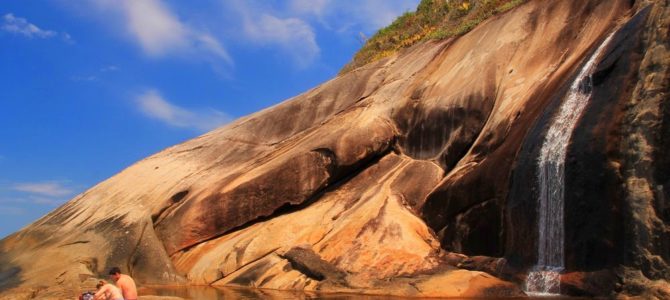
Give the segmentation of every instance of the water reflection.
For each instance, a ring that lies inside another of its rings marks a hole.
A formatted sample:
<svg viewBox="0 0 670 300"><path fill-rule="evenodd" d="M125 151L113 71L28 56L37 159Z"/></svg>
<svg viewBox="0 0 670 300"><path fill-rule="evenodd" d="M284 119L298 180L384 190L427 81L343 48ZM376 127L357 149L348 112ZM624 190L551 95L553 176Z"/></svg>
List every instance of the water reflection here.
<svg viewBox="0 0 670 300"><path fill-rule="evenodd" d="M231 299L255 300L262 299L320 299L337 300L360 299L372 300L381 299L405 299L407 298L373 296L346 294L315 294L296 291L282 291L263 289L235 288L229 287L216 288L204 286L196 286L192 287L172 287L148 288L143 290L141 294L146 295L167 296L178 297L188 299L208 300Z"/></svg>
<svg viewBox="0 0 670 300"><path fill-rule="evenodd" d="M249 300L270 299L296 299L301 300L305 299L324 300L351 300L355 299L370 300L380 300L384 299L391 300L413 299L416 300L421 298L412 298L388 296L375 296L355 294L323 294L309 293L298 291L282 291L263 289L237 288L227 287L217 288L206 286L192 286L188 287L145 287L140 290L140 295L148 295L177 297L185 299L210 300L215 300L224 299L228 300L235 299ZM516 298L517 299L567 300L568 299L573 300L578 298L564 297L530 297L526 298ZM516 299L514 298L500 298L505 300ZM448 298L454 300L459 300L456 298ZM486 300L494 298L486 298Z"/></svg>

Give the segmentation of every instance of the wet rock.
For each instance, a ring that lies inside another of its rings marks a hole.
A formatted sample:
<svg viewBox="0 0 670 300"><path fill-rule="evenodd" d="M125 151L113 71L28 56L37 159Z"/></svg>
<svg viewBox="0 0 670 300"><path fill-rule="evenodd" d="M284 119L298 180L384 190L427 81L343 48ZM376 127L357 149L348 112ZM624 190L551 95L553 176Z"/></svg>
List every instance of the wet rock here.
<svg viewBox="0 0 670 300"><path fill-rule="evenodd" d="M611 270L600 270L602 271L588 272L574 272L561 274L560 279L561 280L560 287L561 293L573 296L589 297L600 296L614 296L614 291L620 288L621 284L619 278L615 272Z"/></svg>
<svg viewBox="0 0 670 300"><path fill-rule="evenodd" d="M488 273L494 276L500 277L503 272L506 265L506 260L503 258L499 258L483 256L473 256L465 259L456 265L457 267L465 269L470 270L480 271Z"/></svg>

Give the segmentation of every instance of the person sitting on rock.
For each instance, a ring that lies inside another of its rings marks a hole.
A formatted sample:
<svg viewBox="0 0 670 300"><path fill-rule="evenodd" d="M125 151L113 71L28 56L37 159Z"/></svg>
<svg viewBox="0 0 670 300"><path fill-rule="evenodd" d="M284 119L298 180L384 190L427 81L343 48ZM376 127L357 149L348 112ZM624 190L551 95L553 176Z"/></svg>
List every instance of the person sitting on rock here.
<svg viewBox="0 0 670 300"><path fill-rule="evenodd" d="M116 267L112 267L109 272L110 277L116 282L116 286L121 290L123 295L123 299L128 300L137 300L138 297L136 285L133 279L129 276L121 273L120 268Z"/></svg>
<svg viewBox="0 0 670 300"><path fill-rule="evenodd" d="M97 291L94 296L94 300L124 300L122 294L121 290L115 286L104 281L105 280L100 280L98 284L96 285Z"/></svg>

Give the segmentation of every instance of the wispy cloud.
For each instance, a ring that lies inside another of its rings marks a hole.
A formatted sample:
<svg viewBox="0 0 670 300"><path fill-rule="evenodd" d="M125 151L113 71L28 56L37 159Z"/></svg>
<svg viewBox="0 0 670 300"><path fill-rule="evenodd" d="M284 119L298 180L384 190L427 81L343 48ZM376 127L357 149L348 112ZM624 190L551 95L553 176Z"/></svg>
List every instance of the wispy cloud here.
<svg viewBox="0 0 670 300"><path fill-rule="evenodd" d="M306 67L318 58L320 52L320 48L316 41L316 36L313 28L310 24L299 18L293 17L280 17L270 8L263 4L253 1L231 1L226 4L241 18L242 31L240 37L257 45L268 46L277 46L301 68Z"/></svg>
<svg viewBox="0 0 670 300"><path fill-rule="evenodd" d="M11 206L19 206L32 205L37 204L35 205L57 206L62 204L67 201L68 197L60 197L42 196L34 194L25 194L27 195L13 196L8 196L0 197L0 205Z"/></svg>
<svg viewBox="0 0 670 300"><path fill-rule="evenodd" d="M0 187L0 204L6 207L23 207L27 205L38 205L57 206L62 204L76 194L81 187L76 186L67 181L39 181L35 182L3 183Z"/></svg>
<svg viewBox="0 0 670 300"><path fill-rule="evenodd" d="M66 41L71 42L72 40L71 36L67 32L59 33L55 31L51 30L41 29L36 25L29 22L24 18L16 17L11 13L7 13L2 18L2 24L0 27L0 29L6 32L17 35L23 36L27 38L38 38L45 39L60 36Z"/></svg>
<svg viewBox="0 0 670 300"><path fill-rule="evenodd" d="M161 56L177 48L185 47L188 43L188 31L184 25L163 5L157 0L138 0L133 1L121 1L125 15L128 29L134 36L146 52L151 55Z"/></svg>
<svg viewBox="0 0 670 300"><path fill-rule="evenodd" d="M25 209L19 207L13 206L4 205L0 205L0 215L22 215L26 213Z"/></svg>
<svg viewBox="0 0 670 300"><path fill-rule="evenodd" d="M118 68L116 65L107 65L109 66L105 66L101 68L100 67L100 72L106 73L107 72L115 72L119 70L119 66Z"/></svg>
<svg viewBox="0 0 670 300"><path fill-rule="evenodd" d="M97 81L105 78L106 74L115 72L119 71L119 67L118 67L114 65L108 65L100 68L92 74L90 75L75 75L70 77L70 81L71 80L75 82L95 82Z"/></svg>
<svg viewBox="0 0 670 300"><path fill-rule="evenodd" d="M72 76L71 79L72 81L79 82L88 82L97 81L98 79L98 77L93 75L90 75L86 76Z"/></svg>
<svg viewBox="0 0 670 300"><path fill-rule="evenodd" d="M183 57L209 63L217 72L227 77L227 70L235 63L225 45L232 45L243 50L251 48L271 48L300 68L312 66L321 56L322 49L317 36L322 30L333 31L357 38L361 31L369 34L388 24L402 13L416 8L419 0L299 0L277 1L245 0L214 0L219 4L206 3L206 7L220 7L220 11L197 11L185 3L161 0L86 0L82 2L87 4L85 14L93 16L114 30L126 36L147 56L153 58ZM75 7L82 6L66 4Z"/></svg>
<svg viewBox="0 0 670 300"><path fill-rule="evenodd" d="M41 205L54 206L58 206L66 202L66 200L62 198L56 198L42 197L32 196L34 197L30 197L30 202L36 204Z"/></svg>
<svg viewBox="0 0 670 300"><path fill-rule="evenodd" d="M100 12L105 17L114 19L122 24L131 38L137 42L145 54L151 57L164 57L172 55L189 55L199 57L206 56L210 59L222 61L230 65L234 62L221 42L209 33L192 27L181 21L178 16L171 11L168 6L158 0L90 0L100 8Z"/></svg>
<svg viewBox="0 0 670 300"><path fill-rule="evenodd" d="M353 1L317 0L291 0L288 7L296 14L308 17L314 17L325 25L335 30L344 31L354 28L367 31L375 31L389 24L396 18L404 12L414 10L418 4L419 0L367 0L352 2Z"/></svg>
<svg viewBox="0 0 670 300"><path fill-rule="evenodd" d="M33 24L28 22L26 19L17 17L10 13L3 15L2 30L15 34L24 36L30 38L50 38L58 35L55 31L41 29L37 26Z"/></svg>
<svg viewBox="0 0 670 300"><path fill-rule="evenodd" d="M289 4L289 8L295 12L302 14L310 14L318 16L323 16L327 8L333 3L329 0L291 0Z"/></svg>
<svg viewBox="0 0 670 300"><path fill-rule="evenodd" d="M16 197L0 195L0 204L15 203L24 203L29 202L23 197Z"/></svg>
<svg viewBox="0 0 670 300"><path fill-rule="evenodd" d="M279 18L268 14L246 19L244 25L244 30L247 35L257 43L275 45L284 49L300 67L304 68L311 64L320 55L320 48L316 42L315 35L311 26L302 20L295 18Z"/></svg>
<svg viewBox="0 0 670 300"><path fill-rule="evenodd" d="M14 184L13 187L14 190L31 194L52 197L61 197L71 195L73 194L73 190L70 188L65 186L63 183L54 181L48 181L46 182L18 183Z"/></svg>
<svg viewBox="0 0 670 300"><path fill-rule="evenodd" d="M173 104L164 99L157 90L151 89L139 95L136 100L140 111L148 117L161 121L172 126L184 128L192 128L201 131L207 131L220 126L230 121L231 117L224 113L217 110L211 109L192 111Z"/></svg>
<svg viewBox="0 0 670 300"><path fill-rule="evenodd" d="M293 60L299 68L309 66L319 58L321 49L317 41L317 28L358 36L360 31L371 33L389 24L398 16L407 11L414 10L420 0L362 0L358 1L334 0L292 0L282 3L253 0L224 0L225 13L240 19L236 27L241 27L239 38L257 45L279 47L285 55Z"/></svg>
<svg viewBox="0 0 670 300"><path fill-rule="evenodd" d="M107 65L109 66L104 66L88 75L78 75L70 76L70 80L77 82L95 82L100 80L104 80L107 74L117 72L119 71L119 67L112 65Z"/></svg>

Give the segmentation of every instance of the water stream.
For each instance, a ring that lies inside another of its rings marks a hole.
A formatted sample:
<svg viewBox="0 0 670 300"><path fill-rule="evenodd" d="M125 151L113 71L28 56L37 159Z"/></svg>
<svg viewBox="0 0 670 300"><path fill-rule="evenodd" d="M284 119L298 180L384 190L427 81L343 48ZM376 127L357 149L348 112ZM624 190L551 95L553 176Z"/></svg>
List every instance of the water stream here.
<svg viewBox="0 0 670 300"><path fill-rule="evenodd" d="M538 215L538 259L536 265L527 277L524 289L530 295L553 295L560 294L560 273L564 268L564 169L567 147L576 123L590 99L592 87L591 76L601 53L606 47L614 34L614 32L609 35L592 55L580 71L562 103L547 132L541 148L538 160L537 178L540 191L538 197L537 207Z"/></svg>

